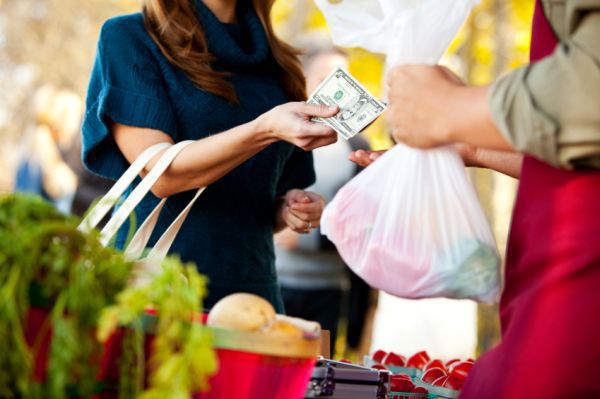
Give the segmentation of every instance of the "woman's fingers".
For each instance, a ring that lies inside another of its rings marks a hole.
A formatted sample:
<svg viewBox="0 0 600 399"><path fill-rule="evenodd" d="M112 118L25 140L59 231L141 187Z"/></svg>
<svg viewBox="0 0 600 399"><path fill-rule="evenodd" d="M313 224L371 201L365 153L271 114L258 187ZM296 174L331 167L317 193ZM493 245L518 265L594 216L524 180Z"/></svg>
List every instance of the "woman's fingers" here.
<svg viewBox="0 0 600 399"><path fill-rule="evenodd" d="M295 214L300 215L306 215L303 219L307 220L311 217L317 216L322 212L323 208L322 204L318 203L314 203L295 203L290 206L290 208Z"/></svg>
<svg viewBox="0 0 600 399"><path fill-rule="evenodd" d="M291 189L286 193L285 198L286 205L291 206L296 203L309 203L312 201L311 199L304 190L296 189Z"/></svg>
<svg viewBox="0 0 600 399"><path fill-rule="evenodd" d="M306 230L308 225L308 222L303 221L292 213L291 213L289 209L287 209L284 214L284 218L287 225L293 230L297 232L302 232Z"/></svg>
<svg viewBox="0 0 600 399"><path fill-rule="evenodd" d="M302 102L295 102L278 106L266 113L258 119L260 127L270 132L280 140L284 140L301 148L307 151L334 143L337 139L337 135L335 131L325 124L311 121L311 119L317 117L328 118L334 116L340 109L336 106L331 107L323 105L310 104Z"/></svg>
<svg viewBox="0 0 600 399"><path fill-rule="evenodd" d="M286 207L284 213L284 217L289 226L296 231L301 232L306 232L320 225L320 220L324 207L325 202L322 196L313 192L294 189L287 192L285 199Z"/></svg>
<svg viewBox="0 0 600 399"><path fill-rule="evenodd" d="M336 137L336 132L330 127L322 123L314 122L307 120L303 120L298 128L299 132L302 136L316 138L332 137Z"/></svg>
<svg viewBox="0 0 600 399"><path fill-rule="evenodd" d="M307 223L310 222L314 225L314 222L320 220L321 215L322 213L321 211L315 212L310 213L302 212L292 209L288 211L297 218Z"/></svg>
<svg viewBox="0 0 600 399"><path fill-rule="evenodd" d="M319 218L304 220L295 215L288 207L284 212L284 219L288 227L289 227L294 231L301 233L305 233L309 232L313 228L317 228L320 224L320 220Z"/></svg>
<svg viewBox="0 0 600 399"><path fill-rule="evenodd" d="M328 106L321 104L299 103L298 111L310 117L320 117L327 118L331 117L335 115L339 112L339 106Z"/></svg>

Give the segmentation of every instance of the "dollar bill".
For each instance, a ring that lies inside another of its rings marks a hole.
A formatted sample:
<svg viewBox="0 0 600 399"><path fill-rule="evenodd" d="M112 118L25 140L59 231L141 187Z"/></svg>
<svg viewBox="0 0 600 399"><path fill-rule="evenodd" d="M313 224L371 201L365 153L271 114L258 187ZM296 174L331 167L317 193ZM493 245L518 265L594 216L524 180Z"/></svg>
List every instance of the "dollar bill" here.
<svg viewBox="0 0 600 399"><path fill-rule="evenodd" d="M377 99L373 96L353 77L347 72L341 68L337 68L322 82L312 94L308 100L309 103L316 104L323 104L328 106L335 105L339 106L340 111L333 117L329 118L314 118L313 121L326 124L332 128L344 138L349 139L362 131L383 113L387 108L386 104Z"/></svg>

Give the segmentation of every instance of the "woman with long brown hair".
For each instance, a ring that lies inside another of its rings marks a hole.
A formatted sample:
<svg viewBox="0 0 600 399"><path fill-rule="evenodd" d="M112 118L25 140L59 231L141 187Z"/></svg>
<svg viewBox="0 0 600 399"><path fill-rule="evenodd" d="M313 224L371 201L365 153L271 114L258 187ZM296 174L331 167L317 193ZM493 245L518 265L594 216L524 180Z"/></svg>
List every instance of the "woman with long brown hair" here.
<svg viewBox="0 0 600 399"><path fill-rule="evenodd" d="M162 232L190 198L190 189L209 186L192 210L171 250L185 261L193 261L210 280L207 307L229 293L243 291L262 295L281 312L283 308L274 267L273 232L286 227L304 233L318 226L324 200L317 194L304 191L315 179L310 150L336 141L336 133L323 125L311 122L313 116L330 117L338 110L305 104L305 84L296 51L274 35L269 16L273 0L144 0L143 12L109 19L102 29L88 93L86 115L83 128L83 158L87 167L97 174L114 179L118 178L132 161L151 145L161 142L197 141L184 149L136 211L138 221L145 219L161 197L170 197L156 230ZM126 227L119 232L116 245L123 247Z"/></svg>

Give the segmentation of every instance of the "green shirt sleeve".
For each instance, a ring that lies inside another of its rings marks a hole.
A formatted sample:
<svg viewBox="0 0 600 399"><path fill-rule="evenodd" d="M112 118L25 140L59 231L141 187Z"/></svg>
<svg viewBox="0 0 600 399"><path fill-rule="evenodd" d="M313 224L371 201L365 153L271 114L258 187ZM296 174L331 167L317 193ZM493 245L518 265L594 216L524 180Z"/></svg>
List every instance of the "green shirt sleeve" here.
<svg viewBox="0 0 600 399"><path fill-rule="evenodd" d="M534 156L555 166L571 169L584 168L600 168L600 0L566 0L561 22L552 17L551 22L556 31L565 33L564 37L552 55L538 62L517 70L503 77L492 86L489 101L493 118L503 134L517 150Z"/></svg>

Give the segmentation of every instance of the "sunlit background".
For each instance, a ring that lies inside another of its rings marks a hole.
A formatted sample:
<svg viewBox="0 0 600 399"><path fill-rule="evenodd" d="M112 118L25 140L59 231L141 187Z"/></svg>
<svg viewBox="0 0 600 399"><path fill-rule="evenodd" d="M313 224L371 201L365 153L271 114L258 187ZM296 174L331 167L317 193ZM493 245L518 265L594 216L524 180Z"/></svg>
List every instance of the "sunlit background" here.
<svg viewBox="0 0 600 399"><path fill-rule="evenodd" d="M0 0L0 192L12 191L15 165L21 146L21 139L34 124L32 98L36 89L47 84L73 91L83 99L94 55L99 29L103 21L114 15L137 12L140 2L133 0ZM504 72L527 62L530 39L530 23L533 11L533 0L483 0L454 41L443 61L468 81L475 84L488 84ZM302 48L316 42L329 40L326 22L311 0L278 0L272 15L280 37ZM493 224L501 252L504 252L516 186L515 181L488 171L471 171L471 176L479 192L481 201ZM383 86L383 57L357 49L348 49L351 59L351 72L374 93L381 94ZM497 315L492 307L478 307L477 353L483 352L498 340ZM365 133L374 148L388 148L391 144L383 122L378 122ZM362 348L369 350L369 333Z"/></svg>

